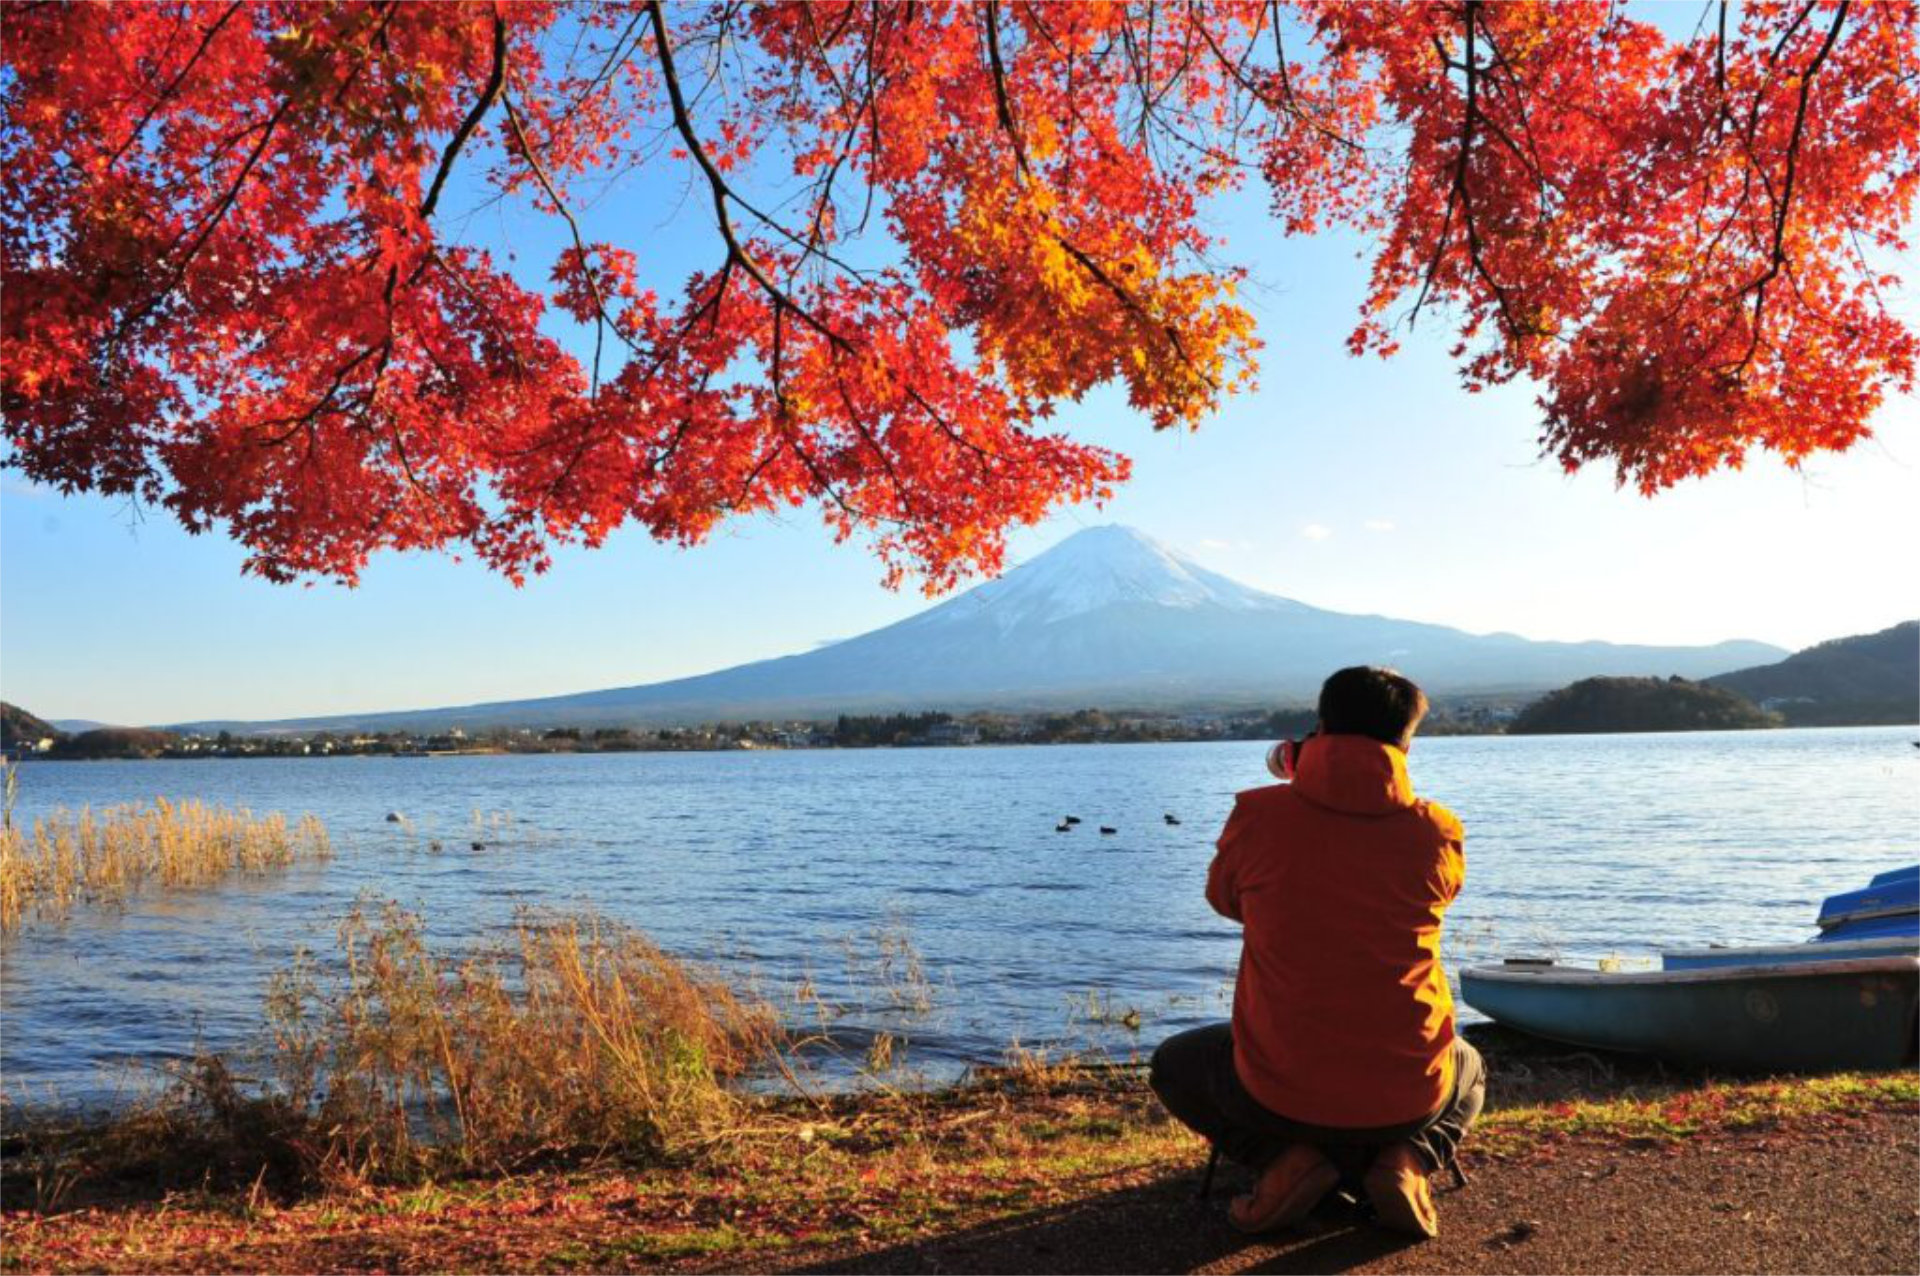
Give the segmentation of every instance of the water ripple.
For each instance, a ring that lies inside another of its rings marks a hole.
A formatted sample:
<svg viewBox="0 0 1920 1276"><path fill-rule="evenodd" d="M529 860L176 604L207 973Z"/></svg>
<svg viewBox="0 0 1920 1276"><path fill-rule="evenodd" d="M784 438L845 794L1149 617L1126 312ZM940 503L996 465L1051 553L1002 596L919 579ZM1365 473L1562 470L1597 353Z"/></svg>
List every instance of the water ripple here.
<svg viewBox="0 0 1920 1276"><path fill-rule="evenodd" d="M1254 743L578 757L27 764L18 815L174 796L323 817L340 851L331 864L208 892L138 900L124 915L89 916L12 939L0 964L0 1064L9 1090L101 1097L124 1088L124 1065L178 1060L196 1045L241 1046L257 1022L267 977L302 946L327 955L340 919L364 891L422 910L434 938L465 947L502 932L520 906L594 907L647 930L674 952L716 964L783 998L805 977L828 1004L861 1008L835 1044L857 1059L878 1031L906 1038L907 1064L936 1073L1000 1055L1009 1039L1100 1045L1121 1058L1170 1031L1223 1016L1239 950L1234 926L1212 915L1201 894L1213 836L1237 790L1265 782L1262 746ZM1449 919L1447 953L1453 966L1518 950L1588 957L1649 955L1662 944L1786 942L1807 937L1817 900L1909 857L1920 810L1911 728L1708 735L1420 740L1411 758L1416 783L1467 823L1468 884ZM890 927L911 933L932 986L931 1020L874 995L874 932ZM1143 1015L1139 1034L1088 1017L1088 997ZM1069 811L1087 822L1066 835L1053 830ZM397 808L412 831L384 822Z"/></svg>

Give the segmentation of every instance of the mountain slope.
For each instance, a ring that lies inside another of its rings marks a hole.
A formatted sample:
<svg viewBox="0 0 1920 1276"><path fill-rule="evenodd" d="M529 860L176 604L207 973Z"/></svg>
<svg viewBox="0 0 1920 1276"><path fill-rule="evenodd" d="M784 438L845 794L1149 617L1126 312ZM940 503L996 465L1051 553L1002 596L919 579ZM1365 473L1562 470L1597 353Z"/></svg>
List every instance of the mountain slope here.
<svg viewBox="0 0 1920 1276"><path fill-rule="evenodd" d="M1920 722L1920 621L1908 621L1876 633L1836 639L1799 652L1777 663L1720 674L1708 681L1737 692L1758 703L1769 702L1793 725L1891 724Z"/></svg>
<svg viewBox="0 0 1920 1276"><path fill-rule="evenodd" d="M1326 611L1243 585L1202 567L1130 528L1102 527L1080 532L1027 564L901 622L817 650L661 683L546 698L407 712L351 715L270 723L188 723L191 729L443 729L453 726L611 725L827 715L916 708L1191 707L1306 702L1331 669L1355 663L1394 664L1438 694L1551 688L1597 674L1701 677L1780 657L1781 649L1750 641L1689 648L1534 642L1509 634L1475 635L1442 626Z"/></svg>
<svg viewBox="0 0 1920 1276"><path fill-rule="evenodd" d="M75 734L112 727L118 724L88 719L51 719L51 725L68 734Z"/></svg>
<svg viewBox="0 0 1920 1276"><path fill-rule="evenodd" d="M64 734L52 724L11 703L0 701L0 747L30 746L45 738L58 739Z"/></svg>

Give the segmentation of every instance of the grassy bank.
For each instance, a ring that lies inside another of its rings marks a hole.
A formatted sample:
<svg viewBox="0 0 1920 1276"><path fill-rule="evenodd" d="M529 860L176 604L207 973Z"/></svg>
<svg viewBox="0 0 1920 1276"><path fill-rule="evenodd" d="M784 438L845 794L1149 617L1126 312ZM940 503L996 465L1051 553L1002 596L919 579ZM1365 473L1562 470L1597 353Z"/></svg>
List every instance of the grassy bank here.
<svg viewBox="0 0 1920 1276"><path fill-rule="evenodd" d="M1134 1071L1028 1067L931 1096L870 1095L818 1104L789 1100L753 1104L751 1124L697 1156L642 1163L622 1159L285 1196L260 1186L93 1195L54 1215L9 1209L4 1221L7 1270L478 1270L579 1271L790 1266L885 1251L1119 1194L1177 1175L1189 1185L1204 1155L1200 1141L1166 1120ZM1888 1109L1911 1121L1920 1090L1911 1074L1856 1074L1814 1079L1709 1084L1694 1080L1607 1079L1579 1061L1566 1061L1545 1081L1539 1059L1525 1065L1544 1101L1502 1102L1498 1058L1494 1058L1495 1105L1473 1134L1469 1164L1481 1175L1504 1163L1567 1155L1574 1147L1674 1148L1740 1131L1764 1132L1777 1139Z"/></svg>

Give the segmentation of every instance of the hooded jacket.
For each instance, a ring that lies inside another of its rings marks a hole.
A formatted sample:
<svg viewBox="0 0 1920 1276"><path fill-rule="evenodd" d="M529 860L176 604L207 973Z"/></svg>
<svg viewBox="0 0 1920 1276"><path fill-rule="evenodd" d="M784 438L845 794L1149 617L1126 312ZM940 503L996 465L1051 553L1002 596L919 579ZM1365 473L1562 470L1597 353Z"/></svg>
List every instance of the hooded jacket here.
<svg viewBox="0 0 1920 1276"><path fill-rule="evenodd" d="M1439 956L1442 917L1464 882L1463 826L1446 808L1414 797L1403 751L1360 735L1313 736L1300 753L1293 782L1239 793L1208 875L1207 898L1218 913L1244 924L1243 947L1235 993L1232 1031L1236 1072L1248 1093L1271 1112L1298 1122L1347 1129L1373 1129L1416 1122L1444 1107L1453 1089L1454 1006Z"/></svg>

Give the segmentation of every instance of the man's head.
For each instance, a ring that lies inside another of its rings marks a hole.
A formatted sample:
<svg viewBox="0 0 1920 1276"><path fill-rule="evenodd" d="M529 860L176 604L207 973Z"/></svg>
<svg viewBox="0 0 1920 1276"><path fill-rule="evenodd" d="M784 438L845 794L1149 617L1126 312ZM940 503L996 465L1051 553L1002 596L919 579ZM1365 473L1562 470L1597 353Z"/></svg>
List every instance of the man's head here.
<svg viewBox="0 0 1920 1276"><path fill-rule="evenodd" d="M1366 666L1356 666L1339 670L1324 682L1318 704L1319 730L1325 733L1361 735L1405 750L1409 746L1416 728L1429 709L1427 697L1414 682L1393 670Z"/></svg>

